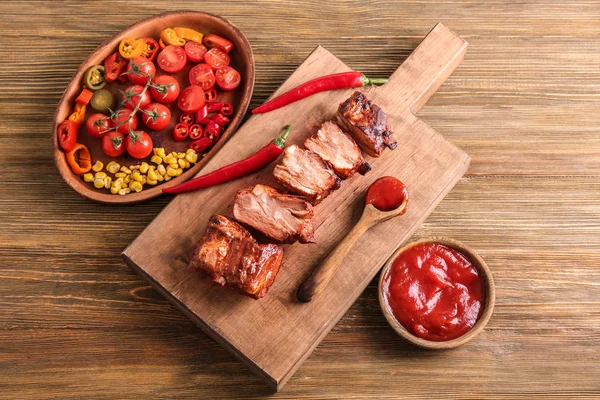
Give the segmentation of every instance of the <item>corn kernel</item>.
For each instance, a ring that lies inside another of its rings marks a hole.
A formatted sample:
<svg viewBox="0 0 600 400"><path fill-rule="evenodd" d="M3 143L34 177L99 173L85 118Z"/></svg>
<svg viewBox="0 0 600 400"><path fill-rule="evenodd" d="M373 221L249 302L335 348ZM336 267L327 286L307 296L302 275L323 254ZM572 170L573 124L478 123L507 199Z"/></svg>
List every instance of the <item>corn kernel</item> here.
<svg viewBox="0 0 600 400"><path fill-rule="evenodd" d="M97 162L93 165L92 169L94 172L98 172L102 170L104 166L104 164L100 161L95 161Z"/></svg>
<svg viewBox="0 0 600 400"><path fill-rule="evenodd" d="M114 161L112 161L108 163L106 167L106 170L111 173L114 174L118 172L120 168L120 164Z"/></svg>
<svg viewBox="0 0 600 400"><path fill-rule="evenodd" d="M177 152L175 151L174 151L169 154L175 158L177 157Z"/></svg>
<svg viewBox="0 0 600 400"><path fill-rule="evenodd" d="M94 180L94 175L91 173L87 173L83 175L83 177L85 182L93 182Z"/></svg>
<svg viewBox="0 0 600 400"><path fill-rule="evenodd" d="M108 177L105 177L103 181L104 181L104 186L107 190L108 189L111 187L112 179L110 176L106 176Z"/></svg>
<svg viewBox="0 0 600 400"><path fill-rule="evenodd" d="M124 172L117 172L116 174L115 172L115 177L120 178L124 178L128 175Z"/></svg>
<svg viewBox="0 0 600 400"><path fill-rule="evenodd" d="M116 195L117 194L118 194L121 189L121 187L119 186L112 185L110 189L110 191L111 193Z"/></svg>
<svg viewBox="0 0 600 400"><path fill-rule="evenodd" d="M142 185L146 184L147 180L146 176L144 175L142 175L142 181L140 182Z"/></svg>
<svg viewBox="0 0 600 400"><path fill-rule="evenodd" d="M166 154L164 148L154 148L153 150L154 154L162 158L166 156Z"/></svg>
<svg viewBox="0 0 600 400"><path fill-rule="evenodd" d="M168 155L167 156L163 158L163 161L168 164L170 164L174 162L175 158L170 154Z"/></svg>
<svg viewBox="0 0 600 400"><path fill-rule="evenodd" d="M125 166L122 166L120 169L120 171L125 173L127 174L131 174L131 170Z"/></svg>
<svg viewBox="0 0 600 400"><path fill-rule="evenodd" d="M195 153L196 153L194 149L190 148L189 147L186 151L186 154Z"/></svg>
<svg viewBox="0 0 600 400"><path fill-rule="evenodd" d="M187 161L191 163L196 163L198 159L198 157L197 153L193 152L191 153L187 153L185 158L186 160Z"/></svg>
<svg viewBox="0 0 600 400"><path fill-rule="evenodd" d="M189 161L185 160L184 161L185 163L184 168L186 169L190 168L191 165Z"/></svg>
<svg viewBox="0 0 600 400"><path fill-rule="evenodd" d="M129 184L130 181L131 183L131 175L127 175L123 180L124 184Z"/></svg>
<svg viewBox="0 0 600 400"><path fill-rule="evenodd" d="M149 166L149 164L145 162L142 162L141 166L140 164L140 169L139 169L142 174L143 174L147 173Z"/></svg>
<svg viewBox="0 0 600 400"><path fill-rule="evenodd" d="M165 181L164 180L163 174L162 176L160 173L157 173L156 176L156 180L159 182Z"/></svg>
<svg viewBox="0 0 600 400"><path fill-rule="evenodd" d="M124 181L123 178L117 178L117 179L113 181L112 185L114 186L118 186L119 187L123 186Z"/></svg>
<svg viewBox="0 0 600 400"><path fill-rule="evenodd" d="M149 185L152 185L153 186L157 184L158 182L155 178L154 180L148 179L146 183Z"/></svg>
<svg viewBox="0 0 600 400"><path fill-rule="evenodd" d="M135 191L136 192L141 192L143 189L143 187L141 183L136 181L133 181L130 185L130 189Z"/></svg>
<svg viewBox="0 0 600 400"><path fill-rule="evenodd" d="M181 159L185 158L186 154L187 153L180 152L178 154L177 152L176 158Z"/></svg>
<svg viewBox="0 0 600 400"><path fill-rule="evenodd" d="M160 164L159 166L158 164L157 170L159 174L163 176L166 175L166 169L164 165Z"/></svg>
<svg viewBox="0 0 600 400"><path fill-rule="evenodd" d="M98 189L102 188L104 187L104 183L103 179L99 178L96 178L94 181L94 187Z"/></svg>
<svg viewBox="0 0 600 400"><path fill-rule="evenodd" d="M185 168L185 160L181 159L178 159L178 167L181 168Z"/></svg>
<svg viewBox="0 0 600 400"><path fill-rule="evenodd" d="M135 181L142 182L142 176L138 170L134 170L132 174L132 179Z"/></svg>
<svg viewBox="0 0 600 400"><path fill-rule="evenodd" d="M174 168L170 166L167 169L167 175L172 177L177 176L177 168Z"/></svg>
<svg viewBox="0 0 600 400"><path fill-rule="evenodd" d="M168 175L165 175L164 177L164 181L170 181L172 177Z"/></svg>
<svg viewBox="0 0 600 400"><path fill-rule="evenodd" d="M124 189L120 189L118 192L119 195L125 195L131 192L131 189L127 188L122 188Z"/></svg>
<svg viewBox="0 0 600 400"><path fill-rule="evenodd" d="M97 179L103 179L107 176L106 173L102 172L96 172L95 177Z"/></svg>
<svg viewBox="0 0 600 400"><path fill-rule="evenodd" d="M176 168L177 173L176 176L178 176L182 175L183 171L183 169L182 168L178 168L177 170Z"/></svg>
<svg viewBox="0 0 600 400"><path fill-rule="evenodd" d="M169 167L173 169L175 169L179 168L179 164L176 162L169 164L168 168L167 166L167 171Z"/></svg>
<svg viewBox="0 0 600 400"><path fill-rule="evenodd" d="M162 164L163 161L161 157L157 155L153 155L151 158L151 162L152 162L158 165L161 164Z"/></svg>
<svg viewBox="0 0 600 400"><path fill-rule="evenodd" d="M133 165L129 166L129 169L133 171L135 170L139 170L140 166L141 165Z"/></svg>

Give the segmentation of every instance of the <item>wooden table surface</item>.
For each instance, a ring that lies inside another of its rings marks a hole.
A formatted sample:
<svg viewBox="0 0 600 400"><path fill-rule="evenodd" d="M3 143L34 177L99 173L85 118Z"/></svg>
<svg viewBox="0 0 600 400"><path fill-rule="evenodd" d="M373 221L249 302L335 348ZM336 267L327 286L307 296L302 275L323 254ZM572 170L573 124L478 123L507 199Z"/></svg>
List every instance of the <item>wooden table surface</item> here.
<svg viewBox="0 0 600 400"><path fill-rule="evenodd" d="M470 170L414 236L440 235L458 239L477 249L492 269L497 287L496 310L486 330L464 348L445 352L424 352L402 341L388 326L378 306L374 281L276 398L346 399L357 398L541 398L549 395L582 398L600 395L600 2L591 0L487 1L293 1L231 2L195 1L0 1L2 41L0 48L0 392L0 398L258 398L271 395L265 384L203 333L123 264L119 254L170 200L166 197L135 206L107 206L90 202L73 192L61 179L53 163L50 140L53 112L62 92L81 61L100 43L134 21L170 9L196 9L224 15L247 34L256 56L257 78L253 107L261 103L319 43L352 67L374 77L388 76L438 21L443 23L471 43L465 60L422 110L419 117L473 156Z"/></svg>

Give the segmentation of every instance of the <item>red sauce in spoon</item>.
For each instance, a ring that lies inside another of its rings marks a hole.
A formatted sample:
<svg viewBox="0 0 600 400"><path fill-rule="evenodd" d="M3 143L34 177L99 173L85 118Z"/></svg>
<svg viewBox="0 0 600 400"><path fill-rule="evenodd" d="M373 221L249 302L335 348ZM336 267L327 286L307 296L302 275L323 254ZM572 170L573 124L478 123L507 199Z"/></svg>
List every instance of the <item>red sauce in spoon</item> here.
<svg viewBox="0 0 600 400"><path fill-rule="evenodd" d="M381 211L390 211L397 208L406 200L408 200L408 192L404 184L399 180L390 176L386 176L380 178L371 184L367 191L366 198L366 204L373 204L374 207Z"/></svg>
<svg viewBox="0 0 600 400"><path fill-rule="evenodd" d="M445 341L457 338L468 332L475 324L483 310L484 295L482 281L477 270L465 255L458 251L437 243L424 243L412 247L404 251L394 260L390 269L384 279L383 289L385 298L395 317L409 332L424 339L434 341Z"/></svg>

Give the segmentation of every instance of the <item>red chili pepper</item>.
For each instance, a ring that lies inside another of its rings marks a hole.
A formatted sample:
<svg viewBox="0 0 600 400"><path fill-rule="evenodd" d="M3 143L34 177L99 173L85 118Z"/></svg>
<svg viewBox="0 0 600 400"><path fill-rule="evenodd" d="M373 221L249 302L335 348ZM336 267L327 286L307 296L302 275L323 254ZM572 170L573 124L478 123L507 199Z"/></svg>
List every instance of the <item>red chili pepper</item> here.
<svg viewBox="0 0 600 400"><path fill-rule="evenodd" d="M208 120L208 121L205 126L204 131L204 137L206 137L210 139L214 142L215 142L220 138L221 130L221 126L212 120Z"/></svg>
<svg viewBox="0 0 600 400"><path fill-rule="evenodd" d="M344 72L320 77L309 81L275 98L252 110L252 114L266 113L312 95L323 91L341 89L345 88L360 87L370 84L383 84L387 82L387 79L370 79L359 72Z"/></svg>
<svg viewBox="0 0 600 400"><path fill-rule="evenodd" d="M217 124L222 127L230 122L230 119L224 116L223 114L217 113L216 115L211 118L211 120L215 122Z"/></svg>
<svg viewBox="0 0 600 400"><path fill-rule="evenodd" d="M89 102L93 96L93 92L90 90L86 88L85 87L76 99L76 103L86 106Z"/></svg>
<svg viewBox="0 0 600 400"><path fill-rule="evenodd" d="M194 124L195 118L194 120L194 115L191 113L182 113L179 119L180 122L183 123L190 125Z"/></svg>
<svg viewBox="0 0 600 400"><path fill-rule="evenodd" d="M179 123L174 127L173 131L172 136L175 141L183 141L188 138L189 132L189 127L187 124L183 123Z"/></svg>
<svg viewBox="0 0 600 400"><path fill-rule="evenodd" d="M209 110L208 104L212 104L213 103L210 103L206 104L201 108L201 109L196 112L195 119L199 123L205 119L209 112Z"/></svg>
<svg viewBox="0 0 600 400"><path fill-rule="evenodd" d="M220 184L249 174L258 171L274 161L281 155L285 146L285 142L291 131L291 125L285 126L285 131L282 136L270 142L254 154L247 158L221 168L208 174L196 178L189 181L170 188L163 189L163 193L176 194L188 192Z"/></svg>
<svg viewBox="0 0 600 400"><path fill-rule="evenodd" d="M205 92L205 96L206 102L212 102L216 99L217 95L217 93L215 89L211 89L206 91Z"/></svg>
<svg viewBox="0 0 600 400"><path fill-rule="evenodd" d="M233 112L233 108L232 104L228 103L223 103L222 107L220 108L220 112L224 115L228 116L232 114Z"/></svg>
<svg viewBox="0 0 600 400"><path fill-rule="evenodd" d="M207 110L208 113L218 111L222 108L224 104L228 104L229 103L219 102L211 102L206 104Z"/></svg>
<svg viewBox="0 0 600 400"><path fill-rule="evenodd" d="M201 125L197 124L194 124L189 127L189 138L193 140L196 140L201 138L203 134L203 129Z"/></svg>
<svg viewBox="0 0 600 400"><path fill-rule="evenodd" d="M190 143L189 148L193 149L195 152L200 153L206 150L212 146L213 142L209 139L205 138L200 138L202 139L195 140Z"/></svg>

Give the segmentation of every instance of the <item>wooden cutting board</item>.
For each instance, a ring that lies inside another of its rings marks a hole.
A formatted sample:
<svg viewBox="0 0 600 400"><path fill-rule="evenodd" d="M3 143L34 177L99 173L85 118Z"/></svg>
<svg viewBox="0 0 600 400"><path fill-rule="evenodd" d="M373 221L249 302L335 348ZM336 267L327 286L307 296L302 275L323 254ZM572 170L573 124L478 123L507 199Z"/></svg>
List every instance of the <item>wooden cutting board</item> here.
<svg viewBox="0 0 600 400"><path fill-rule="evenodd" d="M208 334L245 363L278 391L353 303L398 246L410 237L468 168L470 157L413 115L419 109L460 63L467 49L467 43L439 23L383 87L364 88L365 94L384 110L393 126L398 148L393 151L386 150L380 158L370 159L373 169L365 177L357 175L343 182L342 186L316 207L314 224L316 243L285 245L284 260L276 280L265 298L254 300L212 283L206 276L189 272L186 267L188 250L202 236L210 216L217 213L230 216L236 190L258 183L276 185L272 176L273 165L258 173L227 184L176 197L122 254L127 264L151 282L154 287L187 315ZM375 179L391 174L405 182L410 194L407 214L376 226L358 242L325 290L310 303L298 303L295 296L298 285L329 253L360 217L366 189ZM317 129L320 123L333 117L339 103L349 97L353 91L349 89L318 94L268 114L253 116L206 166L202 173L209 172L249 155L279 135L284 125L291 124L294 128L288 144L300 144ZM274 95L278 95L306 81L323 75L351 70L343 62L319 45Z"/></svg>

